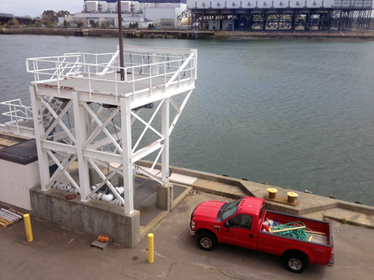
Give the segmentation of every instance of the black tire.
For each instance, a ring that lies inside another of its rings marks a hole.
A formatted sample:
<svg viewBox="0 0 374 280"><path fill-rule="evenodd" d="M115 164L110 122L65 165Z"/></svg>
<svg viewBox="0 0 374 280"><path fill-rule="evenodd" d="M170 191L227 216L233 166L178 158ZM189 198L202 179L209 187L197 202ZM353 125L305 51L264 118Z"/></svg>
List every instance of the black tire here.
<svg viewBox="0 0 374 280"><path fill-rule="evenodd" d="M216 237L212 234L207 232L199 235L197 241L198 245L202 250L209 251L213 250L216 246L217 244Z"/></svg>
<svg viewBox="0 0 374 280"><path fill-rule="evenodd" d="M305 270L308 263L305 257L300 253L295 252L293 253L288 253L283 256L283 263L288 270L295 273L300 273L304 271Z"/></svg>

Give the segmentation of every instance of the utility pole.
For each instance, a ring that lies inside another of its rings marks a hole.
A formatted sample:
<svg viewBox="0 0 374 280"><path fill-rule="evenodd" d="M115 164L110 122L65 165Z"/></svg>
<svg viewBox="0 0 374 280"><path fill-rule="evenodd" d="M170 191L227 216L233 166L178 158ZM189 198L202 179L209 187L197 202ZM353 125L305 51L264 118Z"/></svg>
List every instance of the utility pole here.
<svg viewBox="0 0 374 280"><path fill-rule="evenodd" d="M121 81L124 81L124 62L123 43L123 39L122 20L122 13L121 4L121 0L118 0L117 3L118 15L119 33L119 41L120 59L120 71Z"/></svg>

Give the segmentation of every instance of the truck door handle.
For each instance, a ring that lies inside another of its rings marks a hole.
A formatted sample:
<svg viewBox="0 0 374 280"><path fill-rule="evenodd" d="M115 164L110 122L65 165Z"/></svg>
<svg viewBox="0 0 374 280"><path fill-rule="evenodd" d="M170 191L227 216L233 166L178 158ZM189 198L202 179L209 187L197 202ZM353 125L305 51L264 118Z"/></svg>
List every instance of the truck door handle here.
<svg viewBox="0 0 374 280"><path fill-rule="evenodd" d="M253 238L253 234L249 234L249 238Z"/></svg>

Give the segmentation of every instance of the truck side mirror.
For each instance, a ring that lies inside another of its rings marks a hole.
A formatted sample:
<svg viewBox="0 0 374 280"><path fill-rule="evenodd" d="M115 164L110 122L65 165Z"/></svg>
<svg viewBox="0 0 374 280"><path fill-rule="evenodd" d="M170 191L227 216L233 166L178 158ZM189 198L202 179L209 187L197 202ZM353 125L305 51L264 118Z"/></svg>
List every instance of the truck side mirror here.
<svg viewBox="0 0 374 280"><path fill-rule="evenodd" d="M229 223L227 220L224 224L224 225L226 232L229 232Z"/></svg>

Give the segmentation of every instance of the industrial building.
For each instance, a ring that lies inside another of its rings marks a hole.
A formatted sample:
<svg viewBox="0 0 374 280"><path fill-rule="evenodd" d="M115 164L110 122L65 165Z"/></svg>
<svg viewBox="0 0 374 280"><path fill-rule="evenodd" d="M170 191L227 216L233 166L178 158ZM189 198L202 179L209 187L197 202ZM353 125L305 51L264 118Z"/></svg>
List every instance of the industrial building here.
<svg viewBox="0 0 374 280"><path fill-rule="evenodd" d="M147 28L150 23L161 29L174 29L180 27L181 22L178 18L187 8L187 4L186 0L148 0L144 1L121 1L121 5L123 26L129 27L130 23L138 23L139 28ZM90 25L93 21L100 24L105 23L109 26L118 27L117 1L113 0L109 0L105 1L84 1L84 8L82 13L78 13L65 18L59 18L59 24L62 25L65 20L73 24L81 22L85 25Z"/></svg>
<svg viewBox="0 0 374 280"><path fill-rule="evenodd" d="M212 30L264 31L268 30L272 31L287 30L293 31L298 30L303 30L308 31L319 30L328 31L332 30L341 31L351 31L349 30L363 31L369 29L373 0L274 0L270 1L266 0L235 0L225 1L217 0L213 1L201 0L189 0L188 5L192 18L193 24L196 28Z"/></svg>

